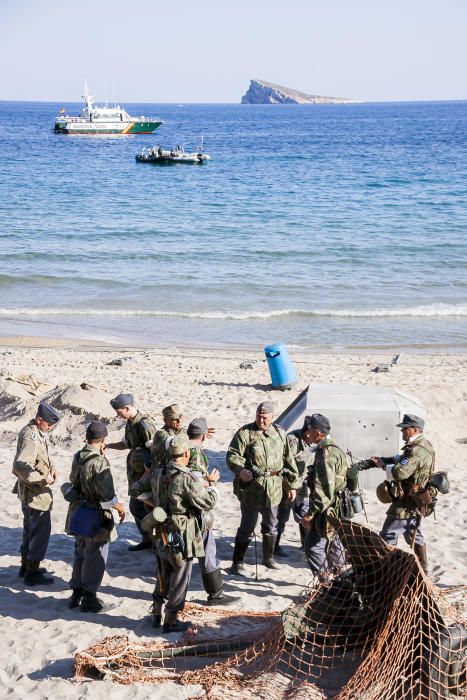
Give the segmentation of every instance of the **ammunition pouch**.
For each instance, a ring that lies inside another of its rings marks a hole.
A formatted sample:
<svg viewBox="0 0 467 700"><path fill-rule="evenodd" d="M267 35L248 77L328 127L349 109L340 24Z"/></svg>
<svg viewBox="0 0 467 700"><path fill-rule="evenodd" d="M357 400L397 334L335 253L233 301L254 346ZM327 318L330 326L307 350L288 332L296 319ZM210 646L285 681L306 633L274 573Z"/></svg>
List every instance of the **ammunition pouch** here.
<svg viewBox="0 0 467 700"><path fill-rule="evenodd" d="M436 489L432 486L429 485L422 487L414 483L409 493L410 498L418 513L423 517L427 517L433 513L436 503Z"/></svg>

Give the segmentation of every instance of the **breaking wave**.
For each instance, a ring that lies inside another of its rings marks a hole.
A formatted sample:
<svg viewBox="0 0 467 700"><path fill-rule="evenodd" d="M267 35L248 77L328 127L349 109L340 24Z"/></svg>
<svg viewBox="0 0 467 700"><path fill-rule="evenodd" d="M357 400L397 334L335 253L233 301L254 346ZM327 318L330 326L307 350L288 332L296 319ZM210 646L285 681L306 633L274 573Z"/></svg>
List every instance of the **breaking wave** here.
<svg viewBox="0 0 467 700"><path fill-rule="evenodd" d="M83 309L61 308L0 308L0 317L37 316L75 316L91 317L95 316L122 317L159 317L216 320L267 320L276 318L295 317L311 318L320 317L361 318L412 317L431 318L444 317L467 317L467 304L436 304L399 308L363 309L332 309L314 310L292 309L280 309L268 311L209 311L205 312L132 309Z"/></svg>

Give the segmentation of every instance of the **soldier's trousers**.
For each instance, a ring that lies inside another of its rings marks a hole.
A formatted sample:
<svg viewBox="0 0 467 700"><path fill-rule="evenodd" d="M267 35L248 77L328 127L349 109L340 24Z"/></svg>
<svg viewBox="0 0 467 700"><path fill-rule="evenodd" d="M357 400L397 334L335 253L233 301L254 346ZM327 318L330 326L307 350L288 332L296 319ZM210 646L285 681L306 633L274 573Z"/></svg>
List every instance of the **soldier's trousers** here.
<svg viewBox="0 0 467 700"><path fill-rule="evenodd" d="M23 530L22 543L20 549L22 559L28 559L31 561L41 561L45 556L50 538L51 528L51 516L50 511L40 511L22 503L23 521Z"/></svg>
<svg viewBox="0 0 467 700"><path fill-rule="evenodd" d="M168 560L156 554L157 568L157 575L156 584L153 593L153 600L162 605L166 601L166 610L176 613L184 609L185 602L188 587L191 577L193 559L184 560L182 567L173 567Z"/></svg>
<svg viewBox="0 0 467 700"><path fill-rule="evenodd" d="M82 589L91 593L97 593L102 581L105 571L108 554L109 542L96 541L93 537L81 537L77 536L75 539L75 545L72 575L69 586L73 589Z"/></svg>
<svg viewBox="0 0 467 700"><path fill-rule="evenodd" d="M329 540L317 533L315 529L312 527L307 530L304 546L306 557L311 570L315 574L325 573L331 569L338 570L345 564L345 553L340 539L336 536Z"/></svg>
<svg viewBox="0 0 467 700"><path fill-rule="evenodd" d="M278 513L277 532L279 535L283 533L286 525L290 517L292 511L294 519L299 524L302 518L309 512L309 498L304 499L297 496L295 500L291 503L289 500L284 498L281 502L278 508Z"/></svg>
<svg viewBox="0 0 467 700"><path fill-rule="evenodd" d="M141 535L143 541L147 542L151 541L148 535L141 527L141 520L148 514L148 510L146 508L144 504L135 497L130 496L129 503L129 509L134 518L137 527Z"/></svg>
<svg viewBox="0 0 467 700"><path fill-rule="evenodd" d="M199 558L199 565L202 574L206 573L210 573L216 570L220 567L220 562L217 558L216 553L216 544L214 535L212 530L208 530L203 533L203 544L205 552L205 556Z"/></svg>
<svg viewBox="0 0 467 700"><path fill-rule="evenodd" d="M384 522L380 535L387 543L397 547L397 544L399 535L402 535L407 543L411 546L416 524L416 516L406 519L398 519L392 516L387 516ZM424 537L420 527L418 527L415 539L415 544L424 545Z"/></svg>
<svg viewBox="0 0 467 700"><path fill-rule="evenodd" d="M241 521L236 536L237 541L245 543L252 539L259 515L261 515L261 532L263 536L272 535L277 535L277 521L278 505L264 508L241 503Z"/></svg>

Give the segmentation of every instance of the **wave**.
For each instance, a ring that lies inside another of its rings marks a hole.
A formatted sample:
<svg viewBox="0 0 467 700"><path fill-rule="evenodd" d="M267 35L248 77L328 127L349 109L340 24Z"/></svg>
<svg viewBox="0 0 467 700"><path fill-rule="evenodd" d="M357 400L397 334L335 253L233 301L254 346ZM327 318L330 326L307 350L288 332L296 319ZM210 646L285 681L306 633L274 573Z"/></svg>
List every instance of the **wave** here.
<svg viewBox="0 0 467 700"><path fill-rule="evenodd" d="M268 311L252 311L248 312L234 311L209 311L203 312L132 309L84 309L62 308L0 308L0 317L39 316L133 317L160 317L213 320L266 320L284 317L306 317L373 318L408 317L434 318L441 317L467 317L467 304L436 304L399 308L363 309L333 309L315 310L293 309L280 309Z"/></svg>

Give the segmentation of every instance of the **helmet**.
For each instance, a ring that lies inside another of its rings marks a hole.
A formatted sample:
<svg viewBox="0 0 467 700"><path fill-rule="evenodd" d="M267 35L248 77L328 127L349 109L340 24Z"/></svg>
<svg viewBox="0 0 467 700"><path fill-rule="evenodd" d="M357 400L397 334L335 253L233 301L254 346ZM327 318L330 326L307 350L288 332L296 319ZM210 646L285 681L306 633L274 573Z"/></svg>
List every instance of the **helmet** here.
<svg viewBox="0 0 467 700"><path fill-rule="evenodd" d="M376 493L378 500L383 503L388 504L392 503L393 501L390 490L390 485L388 481L384 481L377 486Z"/></svg>

